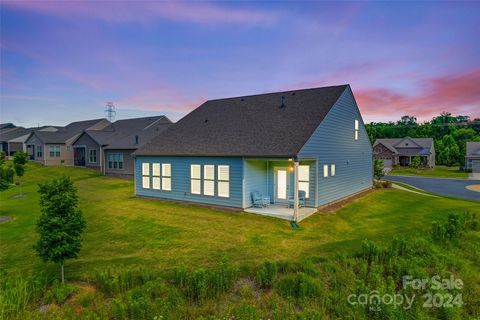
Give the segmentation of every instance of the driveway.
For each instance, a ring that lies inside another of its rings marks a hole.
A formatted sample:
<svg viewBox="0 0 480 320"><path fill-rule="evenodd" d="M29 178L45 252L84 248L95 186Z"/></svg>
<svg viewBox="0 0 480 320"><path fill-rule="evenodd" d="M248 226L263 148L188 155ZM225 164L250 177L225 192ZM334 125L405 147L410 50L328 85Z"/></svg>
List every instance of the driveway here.
<svg viewBox="0 0 480 320"><path fill-rule="evenodd" d="M437 194L455 197L480 201L480 192L476 192L464 188L469 185L480 185L480 180L449 179L441 178L430 178L411 176L398 176L388 175L383 179L407 184L429 192L435 193Z"/></svg>

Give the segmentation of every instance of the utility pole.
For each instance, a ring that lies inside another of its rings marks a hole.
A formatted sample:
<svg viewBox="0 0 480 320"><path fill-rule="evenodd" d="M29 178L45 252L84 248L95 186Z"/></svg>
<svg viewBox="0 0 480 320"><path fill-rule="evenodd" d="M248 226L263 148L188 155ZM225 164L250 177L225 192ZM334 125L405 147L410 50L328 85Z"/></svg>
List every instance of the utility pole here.
<svg viewBox="0 0 480 320"><path fill-rule="evenodd" d="M114 122L116 114L115 106L113 102L107 102L105 108L105 115L107 119L111 122Z"/></svg>

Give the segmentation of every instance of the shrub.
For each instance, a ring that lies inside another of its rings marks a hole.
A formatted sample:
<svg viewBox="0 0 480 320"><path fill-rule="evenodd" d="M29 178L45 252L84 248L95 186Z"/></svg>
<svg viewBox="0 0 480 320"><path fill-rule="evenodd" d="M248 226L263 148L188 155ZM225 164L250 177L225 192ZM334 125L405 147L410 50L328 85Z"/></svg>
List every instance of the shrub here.
<svg viewBox="0 0 480 320"><path fill-rule="evenodd" d="M281 278L278 285L278 290L279 294L285 297L291 296L296 298L300 300L302 299L314 297L319 295L320 289L319 285L313 281L313 279L307 275L303 273L299 273L295 275L288 275Z"/></svg>
<svg viewBox="0 0 480 320"><path fill-rule="evenodd" d="M479 223L477 219L475 214L467 212L462 214L452 213L448 214L447 221L443 222L436 221L432 223L432 231L431 235L434 240L439 241L453 240L457 239L461 236L464 231L471 230L479 230Z"/></svg>
<svg viewBox="0 0 480 320"><path fill-rule="evenodd" d="M260 268L257 272L256 275L256 280L260 287L264 288L268 288L272 286L277 274L277 266L275 262L270 262L266 261Z"/></svg>
<svg viewBox="0 0 480 320"><path fill-rule="evenodd" d="M25 277L7 274L2 268L0 271L0 319L25 319L29 318L25 314L31 304L39 300L43 295L47 286L47 278L41 274L37 274L33 276Z"/></svg>
<svg viewBox="0 0 480 320"><path fill-rule="evenodd" d="M184 290L186 294L191 300L198 301L207 298L217 297L230 289L237 278L238 274L237 269L229 265L227 260L223 259L219 266L215 269L211 270L206 270L202 268L189 273L183 268L177 268L173 274L173 280L175 284Z"/></svg>
<svg viewBox="0 0 480 320"><path fill-rule="evenodd" d="M13 179L15 174L14 170L10 164L4 164L0 165L0 190L6 190L12 183L13 185Z"/></svg>
<svg viewBox="0 0 480 320"><path fill-rule="evenodd" d="M47 302L51 303L55 303L59 305L62 305L71 295L77 291L77 289L75 286L67 284L61 284L58 280L54 280L54 281L51 287L47 293L45 297Z"/></svg>
<svg viewBox="0 0 480 320"><path fill-rule="evenodd" d="M28 156L27 153L19 151L18 151L14 153L13 159L13 163L16 164L24 166L28 160Z"/></svg>
<svg viewBox="0 0 480 320"><path fill-rule="evenodd" d="M96 282L102 292L112 295L118 293L125 292L137 286L140 286L155 278L154 274L150 271L146 269L142 268L128 268L130 269L123 270L119 272L116 272L111 269L103 270L96 270L95 275Z"/></svg>
<svg viewBox="0 0 480 320"><path fill-rule="evenodd" d="M384 175L384 161L381 159L374 159L374 177L378 180L382 179Z"/></svg>

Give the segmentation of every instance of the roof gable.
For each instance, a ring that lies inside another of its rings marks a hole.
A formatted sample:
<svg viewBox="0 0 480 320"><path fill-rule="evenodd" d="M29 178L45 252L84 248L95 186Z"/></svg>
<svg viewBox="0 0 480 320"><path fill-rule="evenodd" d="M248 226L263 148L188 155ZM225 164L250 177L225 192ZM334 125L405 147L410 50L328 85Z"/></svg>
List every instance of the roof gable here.
<svg viewBox="0 0 480 320"><path fill-rule="evenodd" d="M480 155L480 142L467 142L466 145L466 152L467 156L473 156Z"/></svg>
<svg viewBox="0 0 480 320"><path fill-rule="evenodd" d="M347 85L289 91L213 100L209 100L193 111L142 147L137 150L136 155L167 155L228 156L290 157L296 155L307 141L348 86Z"/></svg>
<svg viewBox="0 0 480 320"><path fill-rule="evenodd" d="M415 140L409 137L406 137L400 141L394 145L392 145L396 148L423 148L419 144L414 141Z"/></svg>

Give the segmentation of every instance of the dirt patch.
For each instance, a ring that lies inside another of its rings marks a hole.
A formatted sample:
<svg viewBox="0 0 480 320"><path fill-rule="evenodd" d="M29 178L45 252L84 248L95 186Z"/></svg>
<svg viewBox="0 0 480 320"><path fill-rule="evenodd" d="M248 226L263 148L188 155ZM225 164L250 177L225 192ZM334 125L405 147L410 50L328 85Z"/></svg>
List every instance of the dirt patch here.
<svg viewBox="0 0 480 320"><path fill-rule="evenodd" d="M377 190L372 188L361 192L336 202L325 206L320 208L318 211L320 213L327 213L335 211L356 200L368 194L375 192Z"/></svg>
<svg viewBox="0 0 480 320"><path fill-rule="evenodd" d="M478 185L469 185L465 187L466 189L477 192L480 192L480 184L476 184Z"/></svg>
<svg viewBox="0 0 480 320"><path fill-rule="evenodd" d="M4 223L12 220L12 217L6 216L0 216L0 223Z"/></svg>

